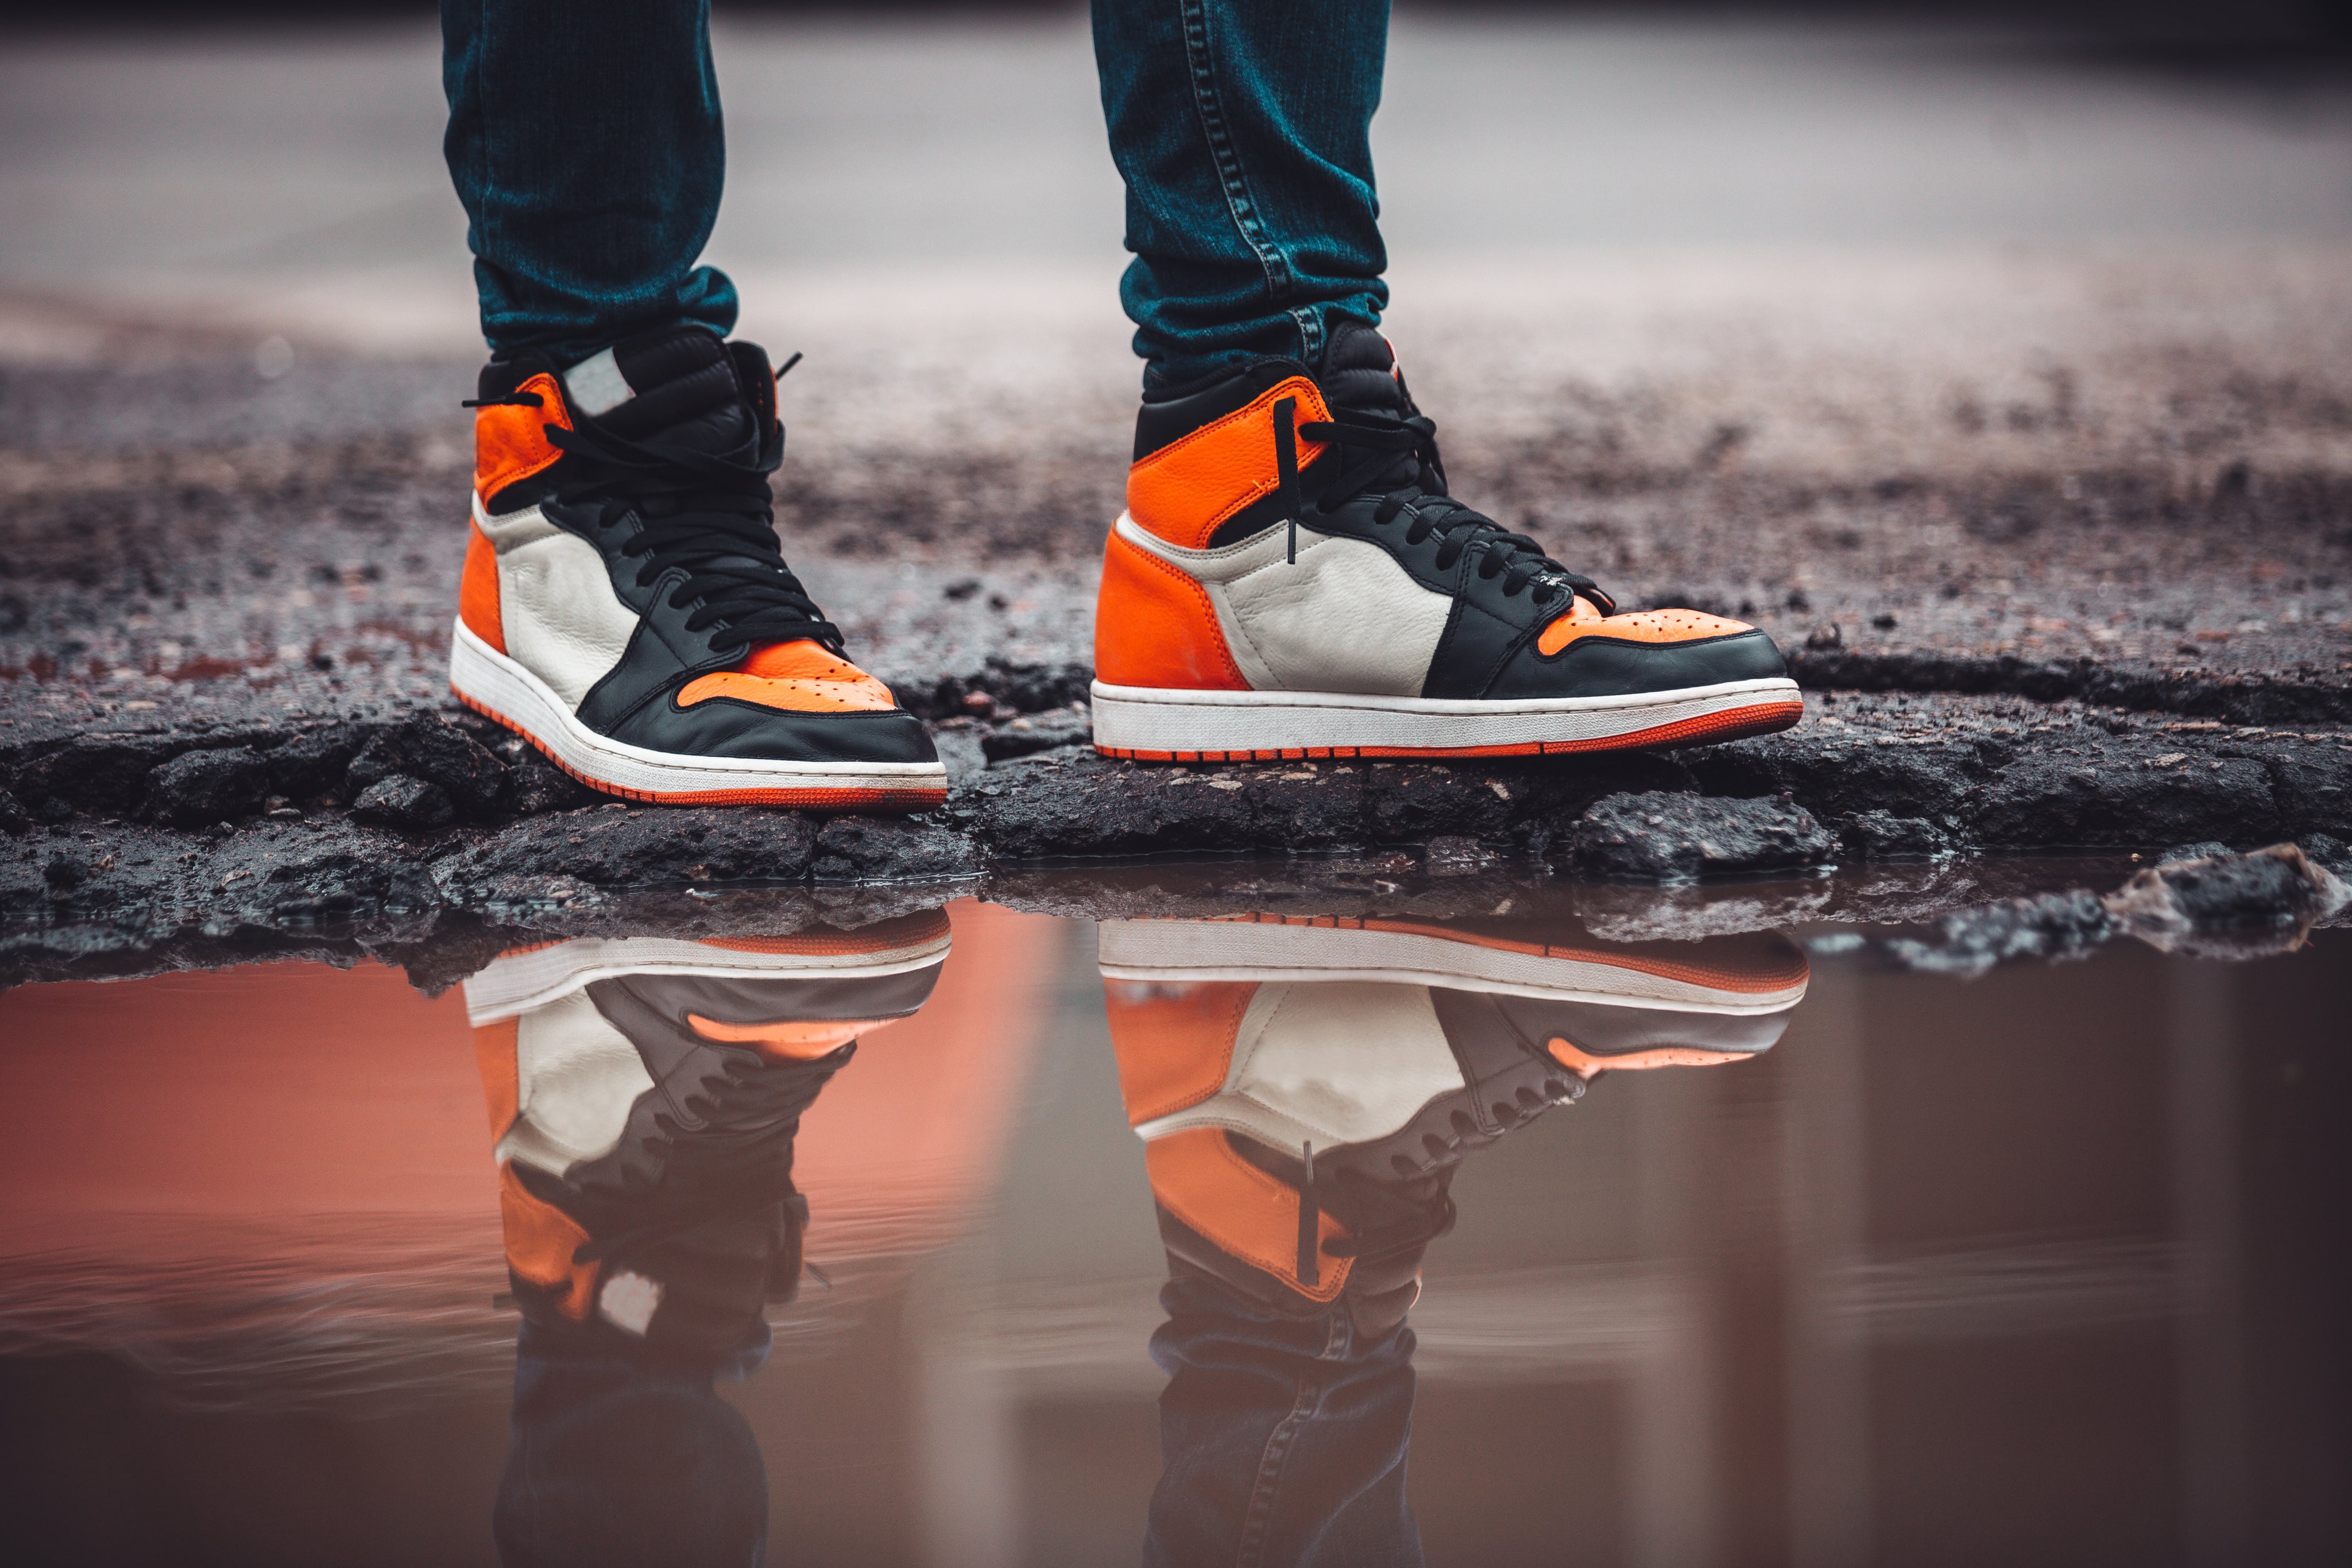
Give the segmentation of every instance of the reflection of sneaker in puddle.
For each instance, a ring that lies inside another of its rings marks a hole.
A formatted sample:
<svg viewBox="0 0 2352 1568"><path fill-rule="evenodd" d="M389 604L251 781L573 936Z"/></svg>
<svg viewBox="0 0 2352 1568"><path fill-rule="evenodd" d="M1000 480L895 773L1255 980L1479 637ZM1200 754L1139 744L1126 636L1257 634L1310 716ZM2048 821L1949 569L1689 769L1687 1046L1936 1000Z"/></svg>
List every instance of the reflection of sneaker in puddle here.
<svg viewBox="0 0 2352 1568"><path fill-rule="evenodd" d="M1100 928L1099 961L1107 978L1314 981L1349 979L1446 987L1532 998L1724 1014L1773 1013L1792 1006L1803 996L1808 968L1801 953L1778 935L1763 934L1687 942L1622 944L1562 939L1550 928L1493 916L1451 920L1311 917L1258 915L1190 920L1107 921Z"/></svg>
<svg viewBox="0 0 2352 1568"><path fill-rule="evenodd" d="M1172 1267L1210 1274L1272 1311L1315 1312L1344 1297L1363 1326L1394 1322L1412 1302L1423 1249L1453 1223L1449 1185L1459 1159L1581 1092L1603 1071L1714 1064L1757 1055L1776 1042L1807 985L1802 952L1777 934L1618 948L1590 942L1558 944L1503 922L1302 921L1268 917L1106 923L1099 946L1108 1013L1129 1120L1141 1138Z"/></svg>
<svg viewBox="0 0 2352 1568"><path fill-rule="evenodd" d="M741 979L769 986L790 980L822 988L845 980L917 976L925 995L950 945L950 925L944 912L931 911L846 932L822 931L781 937L748 936L695 939L652 936L609 938L585 937L509 951L464 982L470 1020L475 1026L541 1007L598 979L659 975L709 980Z"/></svg>
<svg viewBox="0 0 2352 1568"><path fill-rule="evenodd" d="M856 931L753 939L585 938L503 955L465 985L497 1141L509 1265L519 1303L532 1322L614 1332L657 1351L703 1357L764 1342L763 1309L796 1291L807 1209L791 1180L799 1115L854 1051L856 1038L922 1006L949 948L948 917L936 910Z"/></svg>

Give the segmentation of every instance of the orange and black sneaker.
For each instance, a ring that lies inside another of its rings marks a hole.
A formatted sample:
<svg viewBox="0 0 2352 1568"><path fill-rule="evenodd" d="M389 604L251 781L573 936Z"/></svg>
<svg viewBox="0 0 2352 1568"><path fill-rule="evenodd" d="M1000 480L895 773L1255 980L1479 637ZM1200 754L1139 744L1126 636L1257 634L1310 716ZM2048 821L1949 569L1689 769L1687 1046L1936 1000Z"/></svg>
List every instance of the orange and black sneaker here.
<svg viewBox="0 0 2352 1568"><path fill-rule="evenodd" d="M1140 1138L1172 1268L1206 1272L1274 1311L1313 1312L1345 1299L1362 1328L1391 1327L1412 1302L1423 1248L1452 1224L1451 1176L1462 1158L1585 1091L1604 1071L1721 1064L1754 1057L1777 1043L1809 980L1802 951L1775 934L1622 947L1497 922L1312 920L1257 915L1229 919L1111 921L1101 927L1100 963L1126 1109Z"/></svg>
<svg viewBox="0 0 2352 1568"><path fill-rule="evenodd" d="M451 686L458 699L514 730L588 786L632 800L678 804L750 804L847 810L921 810L945 800L946 777L924 725L898 706L887 687L847 660L841 637L783 561L768 484L784 449L772 372L761 349L685 325L634 337L568 368L530 353L492 361L480 374L473 512L451 658Z"/></svg>
<svg viewBox="0 0 2352 1568"><path fill-rule="evenodd" d="M1295 359L1265 359L1197 383L1145 393L1124 511L1109 535L1097 606L1094 741L1105 754L1151 760L1211 761L1338 757L1527 756L1706 743L1789 728L1801 716L1801 699L1779 652L1766 633L1738 622L1679 608L1623 614L1597 585L1449 495L1431 422L1414 407L1385 340L1371 328L1344 321L1328 342L1320 374Z"/></svg>
<svg viewBox="0 0 2352 1568"><path fill-rule="evenodd" d="M919 1009L929 996L950 947L948 917L934 910L858 930L740 939L584 938L505 953L464 984L495 1138L509 1281L526 1318L682 1357L722 1354L761 1333L765 1306L792 1299L800 1279L808 1207L793 1184L793 1146L802 1113L869 1033Z"/></svg>

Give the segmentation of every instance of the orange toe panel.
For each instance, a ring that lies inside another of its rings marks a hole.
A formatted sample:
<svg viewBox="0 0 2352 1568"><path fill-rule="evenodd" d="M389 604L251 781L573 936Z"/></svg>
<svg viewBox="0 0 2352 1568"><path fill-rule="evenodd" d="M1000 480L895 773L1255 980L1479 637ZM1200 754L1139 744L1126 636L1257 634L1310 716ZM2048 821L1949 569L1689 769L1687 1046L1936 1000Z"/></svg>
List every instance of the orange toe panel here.
<svg viewBox="0 0 2352 1568"><path fill-rule="evenodd" d="M1588 635L1600 635L1620 640L1656 643L1670 643L1738 633L1754 629L1746 623L1693 610L1669 609L1600 617L1570 612L1553 620L1538 638L1538 651L1547 656L1556 654L1576 639ZM1589 609L1580 598L1579 609Z"/></svg>
<svg viewBox="0 0 2352 1568"><path fill-rule="evenodd" d="M888 686L811 639L764 645L753 651L736 669L701 676L682 689L677 701L682 708L709 698L725 696L791 712L884 711L897 706Z"/></svg>
<svg viewBox="0 0 2352 1568"><path fill-rule="evenodd" d="M740 1024L713 1019L689 1010L688 1022L702 1039L751 1046L772 1059L814 1061L829 1054L890 1019L812 1020L789 1019Z"/></svg>
<svg viewBox="0 0 2352 1568"><path fill-rule="evenodd" d="M1548 1053L1587 1082L1601 1072L1612 1071L1643 1071L1672 1067L1717 1065L1753 1058L1757 1053L1717 1051L1694 1047L1660 1047L1613 1055L1592 1055L1560 1036L1547 1041Z"/></svg>

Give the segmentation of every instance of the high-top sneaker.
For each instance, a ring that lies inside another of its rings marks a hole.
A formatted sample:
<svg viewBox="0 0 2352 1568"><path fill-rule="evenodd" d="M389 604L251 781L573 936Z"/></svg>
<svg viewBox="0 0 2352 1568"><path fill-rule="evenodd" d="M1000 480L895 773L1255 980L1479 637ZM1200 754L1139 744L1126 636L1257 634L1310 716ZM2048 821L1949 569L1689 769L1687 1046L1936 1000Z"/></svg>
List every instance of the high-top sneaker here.
<svg viewBox="0 0 2352 1568"><path fill-rule="evenodd" d="M505 954L465 984L496 1142L509 1277L525 1317L688 1358L719 1355L762 1338L765 1305L790 1300L800 1279L807 1207L792 1183L793 1143L802 1113L866 1033L916 1011L929 997L949 947L947 918L936 910L852 932L701 942L657 938L583 939Z"/></svg>
<svg viewBox="0 0 2352 1568"><path fill-rule="evenodd" d="M1798 691L1770 638L1752 626L1685 609L1621 614L1601 588L1449 495L1431 423L1413 404L1382 336L1345 321L1328 341L1320 375L1295 359L1265 359L1202 382L1146 395L1139 418L1126 508L1108 538L1098 603L1093 712L1097 747L1111 755L1154 760L1234 760L1307 757L1530 755L1695 744L1789 728L1802 714Z"/></svg>
<svg viewBox="0 0 2352 1568"><path fill-rule="evenodd" d="M946 775L922 724L898 706L888 688L845 658L842 639L786 566L774 528L768 479L783 453L773 375L761 349L681 326L637 336L568 368L531 354L493 361L480 375L473 516L452 652L451 685L458 699L513 729L587 785L630 799L669 803L760 804L824 810L922 810L945 799Z"/></svg>
<svg viewBox="0 0 2352 1568"><path fill-rule="evenodd" d="M1777 935L1618 949L1498 928L1498 923L1302 921L1251 915L1235 919L1107 921L1100 930L1107 1006L1129 1122L1142 1140L1171 1269L1207 1273L1274 1311L1316 1312L1345 1298L1362 1329L1392 1327L1414 1299L1423 1249L1453 1223L1450 1181L1461 1159L1566 1101L1606 1071L1717 1064L1756 1056L1777 1042L1808 978L1802 952ZM1519 960L1498 975L1498 953Z"/></svg>

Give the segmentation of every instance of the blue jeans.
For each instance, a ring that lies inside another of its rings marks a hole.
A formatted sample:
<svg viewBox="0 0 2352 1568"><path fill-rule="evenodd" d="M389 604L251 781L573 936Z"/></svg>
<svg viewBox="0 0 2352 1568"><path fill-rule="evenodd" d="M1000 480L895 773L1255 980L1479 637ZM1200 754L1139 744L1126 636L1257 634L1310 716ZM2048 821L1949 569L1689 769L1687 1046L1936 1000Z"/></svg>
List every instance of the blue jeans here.
<svg viewBox="0 0 2352 1568"><path fill-rule="evenodd" d="M1368 136L1385 60L1389 0L1093 0L1094 36L1112 153L1127 186L1127 246L1135 254L1120 289L1151 382L1182 382L1262 354L1318 358L1334 316L1377 323L1387 298ZM635 331L685 320L731 331L739 301L723 272L697 264L715 221L724 177L724 139L708 36L708 0L443 0L444 83L451 111L444 150L468 221L485 336L495 355L535 349L569 362Z"/></svg>
<svg viewBox="0 0 2352 1568"><path fill-rule="evenodd" d="M1415 1568L1423 1563L1418 1528L1405 1494L1406 1463L1415 1384L1412 1330L1403 1324L1374 1336L1360 1332L1344 1301L1309 1318L1274 1317L1213 1281L1181 1276L1163 1288L1161 1301L1169 1319L1152 1339L1152 1355L1171 1379L1160 1400L1163 1472L1150 1505L1144 1559L1153 1568Z"/></svg>
<svg viewBox="0 0 2352 1568"><path fill-rule="evenodd" d="M609 1332L525 1322L519 1332L509 1452L494 1506L493 1533L502 1568L635 1568L654 1563L672 1568L758 1568L764 1559L769 1516L765 1464L750 1426L714 1389L714 1379L740 1380L765 1358L766 1326L742 1352L712 1366L627 1354Z"/></svg>
<svg viewBox="0 0 2352 1568"><path fill-rule="evenodd" d="M1363 1333L1343 1302L1308 1318L1273 1316L1215 1281L1180 1277L1161 1291L1168 1320L1152 1339L1152 1356L1171 1379L1160 1398L1163 1473L1150 1505L1144 1562L1160 1568L1422 1568L1419 1531L1404 1491L1414 1385L1410 1327ZM524 1322L517 1351L509 1457L499 1488L492 1529L504 1568L574 1568L659 1563L680 1568L755 1568L764 1558L768 1523L765 1465L748 1425L713 1389L714 1377L739 1380L765 1358L766 1334L714 1366L627 1354L606 1331Z"/></svg>

